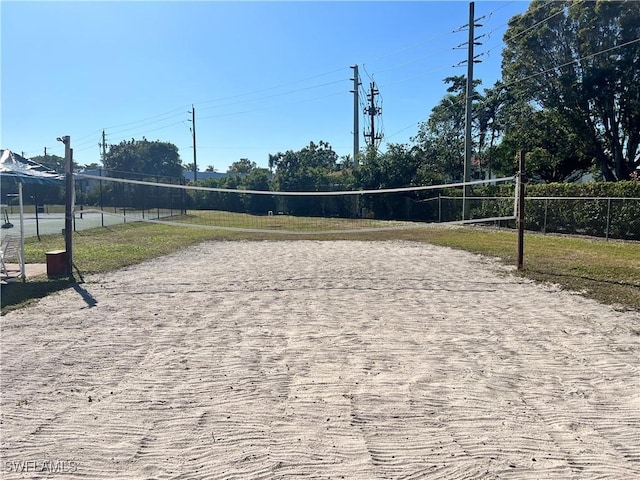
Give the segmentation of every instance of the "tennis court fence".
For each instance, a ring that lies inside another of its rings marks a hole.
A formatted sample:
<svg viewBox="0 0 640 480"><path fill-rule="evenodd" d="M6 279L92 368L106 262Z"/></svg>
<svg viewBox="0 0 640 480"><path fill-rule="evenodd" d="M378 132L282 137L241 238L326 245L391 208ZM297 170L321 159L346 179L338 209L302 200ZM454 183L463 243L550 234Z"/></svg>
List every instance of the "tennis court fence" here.
<svg viewBox="0 0 640 480"><path fill-rule="evenodd" d="M168 179L146 184L136 184L83 178L79 176L76 181L74 230L79 230L136 221L181 219L189 216L189 212L221 210L240 212L257 217L311 211L314 216L358 217L389 221L405 221L425 223L452 222L460 221L464 200L470 205L470 218L487 219L485 223L507 228L515 228L517 222L512 218L514 197L490 186L478 186L474 193L463 200L461 189L444 189L440 191L400 192L383 195L320 197L275 197L264 192L260 195L208 190L188 190L181 179ZM525 228L530 231L593 236L610 239L640 240L640 197L527 196L525 200ZM39 233L60 233L64 225L64 205L46 204L35 207L32 197L25 199L25 213L33 217L39 212L41 222L49 220L51 227ZM4 205L5 210L15 214L15 205Z"/></svg>

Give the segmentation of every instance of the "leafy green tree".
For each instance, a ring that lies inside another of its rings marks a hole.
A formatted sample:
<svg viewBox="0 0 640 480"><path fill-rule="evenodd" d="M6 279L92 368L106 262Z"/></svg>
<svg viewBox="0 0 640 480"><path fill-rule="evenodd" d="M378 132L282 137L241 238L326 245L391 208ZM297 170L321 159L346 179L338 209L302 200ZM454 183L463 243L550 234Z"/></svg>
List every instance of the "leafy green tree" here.
<svg viewBox="0 0 640 480"><path fill-rule="evenodd" d="M326 190L328 186L326 174L338 169L338 157L328 142L320 141L317 145L313 142L299 151L288 151L269 156L269 169L275 169L275 175L274 179L276 188L280 190L303 191Z"/></svg>
<svg viewBox="0 0 640 480"><path fill-rule="evenodd" d="M171 143L156 141L149 141L144 137L142 140L123 141L119 144L110 146L104 161L106 169L116 176L125 176L132 173L151 178L156 177L182 177L183 168L177 147Z"/></svg>
<svg viewBox="0 0 640 480"><path fill-rule="evenodd" d="M248 190L267 191L271 190L271 175L268 169L257 167L255 163L251 162L253 166L241 179L241 183L239 188ZM274 197L267 195L250 194L243 197L243 203L247 212L254 214L266 214L270 211L276 210L276 203Z"/></svg>
<svg viewBox="0 0 640 480"><path fill-rule="evenodd" d="M389 144L387 150L383 153L368 152L362 159L362 163L353 173L356 187L364 189L380 189L427 185L437 183L442 183L442 176L439 171L439 166L432 162L423 148L417 145L411 146L404 144ZM377 218L416 219L422 218L420 212L422 206L421 201L429 196L431 192L408 192L410 193L376 194L363 197L360 204L360 208L366 208L368 212Z"/></svg>
<svg viewBox="0 0 640 480"><path fill-rule="evenodd" d="M254 169L258 166L256 163L246 158L241 158L241 159L232 163L228 170L228 173L233 174L246 175L250 173Z"/></svg>
<svg viewBox="0 0 640 480"><path fill-rule="evenodd" d="M275 189L283 191L326 191L339 189L333 182L334 178L333 173L339 170L338 156L329 143L321 141L317 144L313 142L299 151L288 151L269 156L269 169L275 171L273 183ZM310 200L308 197L280 197L281 206L277 209L298 215L320 215L326 212L326 202Z"/></svg>
<svg viewBox="0 0 640 480"><path fill-rule="evenodd" d="M509 100L508 94L502 82L498 81L492 88L485 89L483 95L478 95L478 100L474 107L475 128L477 129L477 150L475 157L478 162L478 168L483 178L491 178L494 173L495 167L495 161L494 157L496 148L501 142L504 134L506 121L505 113Z"/></svg>
<svg viewBox="0 0 640 480"><path fill-rule="evenodd" d="M195 190L189 192L194 208L208 210L218 210L234 212L245 212L242 196L236 193L223 192L199 190ZM228 176L220 178L211 178L197 182L201 186L212 188L218 188L238 190L240 187L240 179L236 176Z"/></svg>
<svg viewBox="0 0 640 480"><path fill-rule="evenodd" d="M255 167L244 176L241 180L241 187L250 190L268 191L271 190L271 175L268 169L265 168Z"/></svg>
<svg viewBox="0 0 640 480"><path fill-rule="evenodd" d="M583 154L593 159L607 181L626 180L640 164L640 42L640 2L628 1L594 1L586 2L533 0L525 13L511 18L505 37L506 48L503 52L503 80L515 96L520 96L537 110L554 111L553 120L575 136L578 147Z"/></svg>
<svg viewBox="0 0 640 480"><path fill-rule="evenodd" d="M443 82L450 85L447 89L447 93L438 104L433 108L427 121L421 124L417 134L412 140L419 145L432 165L440 169L443 178L447 181L458 181L462 180L464 168L465 140L465 119L466 77L462 76L446 77ZM474 96L476 101L480 98L475 88L481 84L481 80L474 80ZM474 138L478 138L478 126L474 124ZM473 118L477 124L478 113L474 107ZM477 151L477 139L473 145ZM486 120L487 129L490 121Z"/></svg>
<svg viewBox="0 0 640 480"><path fill-rule="evenodd" d="M448 180L454 181L462 179L464 152L465 104L465 95L464 76L446 77L443 82L452 85L447 88L447 93L432 110L427 121L420 124L417 135L413 139L423 150L435 156L443 169L443 173Z"/></svg>
<svg viewBox="0 0 640 480"><path fill-rule="evenodd" d="M354 172L356 184L363 189L380 189L422 185L431 183L432 178L424 178L426 170L422 167L427 163L423 150L418 146L410 147L405 144L389 144L386 152L366 155L363 159L363 163Z"/></svg>
<svg viewBox="0 0 640 480"><path fill-rule="evenodd" d="M39 155L29 158L36 162L46 166L60 174L65 174L65 158L54 155Z"/></svg>
<svg viewBox="0 0 640 480"><path fill-rule="evenodd" d="M539 110L526 103L520 102L513 102L509 107L509 111L507 115L509 127L501 143L492 151L494 168L505 175L514 174L517 170L516 151L523 150L527 152L527 171L533 180L546 183L571 181L576 179L590 169L591 159L582 153L580 140L575 133L558 113L552 110Z"/></svg>

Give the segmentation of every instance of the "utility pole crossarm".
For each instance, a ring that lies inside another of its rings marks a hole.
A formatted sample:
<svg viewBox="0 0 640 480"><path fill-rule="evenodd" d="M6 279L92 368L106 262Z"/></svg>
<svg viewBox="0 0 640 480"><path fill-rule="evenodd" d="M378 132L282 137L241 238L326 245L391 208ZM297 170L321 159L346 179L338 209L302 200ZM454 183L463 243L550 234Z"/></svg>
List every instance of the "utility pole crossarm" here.
<svg viewBox="0 0 640 480"><path fill-rule="evenodd" d="M375 117L381 114L381 108L376 106L375 101L375 97L380 93L375 86L375 82L370 82L370 93L366 95L370 105L366 108L364 113L370 117L370 131L364 133L365 138L369 138L368 144L370 148L377 149L376 142L382 139L382 135L375 132Z"/></svg>
<svg viewBox="0 0 640 480"><path fill-rule="evenodd" d="M103 167L107 168L106 167L106 145L107 147L106 140L106 134L104 128L102 131L102 139L101 143L99 143L100 148L101 146L102 155L102 159Z"/></svg>

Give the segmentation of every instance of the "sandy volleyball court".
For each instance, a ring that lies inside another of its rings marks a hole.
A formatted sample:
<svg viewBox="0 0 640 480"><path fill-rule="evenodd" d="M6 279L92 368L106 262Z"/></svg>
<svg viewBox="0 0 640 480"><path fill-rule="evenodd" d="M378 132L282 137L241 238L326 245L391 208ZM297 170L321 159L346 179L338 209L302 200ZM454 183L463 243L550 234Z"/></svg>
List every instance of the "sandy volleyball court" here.
<svg viewBox="0 0 640 480"><path fill-rule="evenodd" d="M313 478L322 479L492 479L627 479L640 477L640 314L621 312L571 294L516 278L491 261L468 253L411 242L298 242L211 242L119 272L87 278L81 289L65 291L1 319L1 479L45 478L226 479Z"/></svg>

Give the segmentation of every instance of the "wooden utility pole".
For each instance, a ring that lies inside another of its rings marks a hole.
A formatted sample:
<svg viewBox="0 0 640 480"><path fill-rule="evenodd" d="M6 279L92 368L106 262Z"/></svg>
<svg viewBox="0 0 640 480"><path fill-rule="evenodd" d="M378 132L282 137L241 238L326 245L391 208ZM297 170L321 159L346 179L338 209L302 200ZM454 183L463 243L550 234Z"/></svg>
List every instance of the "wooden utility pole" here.
<svg viewBox="0 0 640 480"><path fill-rule="evenodd" d="M191 122L192 122L193 149L193 164L194 182L198 181L197 180L197 156L196 139L196 135L195 112L195 108L192 103L192 108L191 112L192 116Z"/></svg>
<svg viewBox="0 0 640 480"><path fill-rule="evenodd" d="M360 85L358 69L358 64L350 67L354 70L354 77L351 79L354 81L352 93L354 93L354 115L353 138L353 153L354 167L358 167L359 143L359 85Z"/></svg>
<svg viewBox="0 0 640 480"><path fill-rule="evenodd" d="M472 111L473 89L474 44L474 29L475 23L474 2L470 2L469 7L469 28L468 47L467 70L466 101L465 114L465 151L464 166L463 170L464 182L470 182L472 147ZM469 186L465 184L463 194L463 221L469 217L469 203L467 199L471 192Z"/></svg>
<svg viewBox="0 0 640 480"><path fill-rule="evenodd" d="M365 113L370 116L370 130L368 133L364 133L365 138L369 138L369 146L374 153L377 149L376 142L382 139L382 135L376 134L375 127L375 116L380 115L381 113L381 109L375 105L375 98L379 93L375 86L375 82L370 82L370 92L367 96L370 105L365 109Z"/></svg>
<svg viewBox="0 0 640 480"><path fill-rule="evenodd" d="M103 167L106 167L105 161L106 159L106 134L104 129L103 128L102 135L102 142L98 144L101 147L102 151L102 161Z"/></svg>

